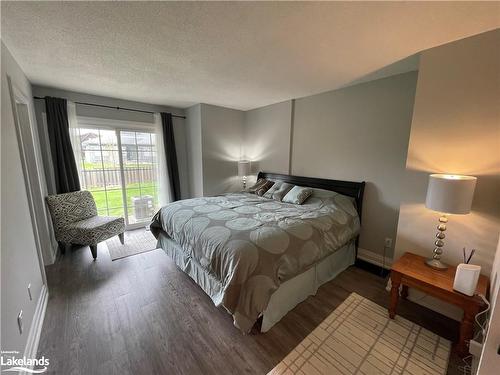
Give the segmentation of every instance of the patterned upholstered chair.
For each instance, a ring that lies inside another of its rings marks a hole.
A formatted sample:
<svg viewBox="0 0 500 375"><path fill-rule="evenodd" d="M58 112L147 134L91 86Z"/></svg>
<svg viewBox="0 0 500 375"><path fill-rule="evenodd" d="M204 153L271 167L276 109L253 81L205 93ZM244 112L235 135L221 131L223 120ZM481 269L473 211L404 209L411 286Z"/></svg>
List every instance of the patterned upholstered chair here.
<svg viewBox="0 0 500 375"><path fill-rule="evenodd" d="M124 235L125 225L123 217L116 217L98 216L95 202L90 192L86 191L78 191L63 194L53 195L49 195L46 199L50 211L55 232L55 236L61 249L62 253L73 244L86 245L90 247L94 261L97 256L97 244L118 234L121 243L124 244Z"/></svg>

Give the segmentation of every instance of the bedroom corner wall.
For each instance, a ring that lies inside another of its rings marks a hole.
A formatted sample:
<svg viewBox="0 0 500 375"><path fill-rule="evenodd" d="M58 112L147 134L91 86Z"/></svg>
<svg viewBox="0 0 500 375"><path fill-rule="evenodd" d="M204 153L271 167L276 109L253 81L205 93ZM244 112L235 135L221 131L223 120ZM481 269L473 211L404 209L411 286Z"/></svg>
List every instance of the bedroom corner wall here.
<svg viewBox="0 0 500 375"><path fill-rule="evenodd" d="M220 194L226 192L234 192L242 189L242 185L237 175L237 162L241 156L242 137L244 113L243 111L205 104L201 104L200 110L201 120L202 150L203 182L203 195L208 196Z"/></svg>
<svg viewBox="0 0 500 375"><path fill-rule="evenodd" d="M289 174L291 131L292 109L292 100L246 111L244 115L242 157L249 160L253 161L252 168L253 178L248 180L250 184L256 180L256 174L260 171L265 171L277 173Z"/></svg>
<svg viewBox="0 0 500 375"><path fill-rule="evenodd" d="M189 175L190 197L196 197L214 195L226 192L237 191L242 188L241 181L237 175L237 161L244 157L256 162L252 164L252 169L255 174L260 170L270 171L280 173L289 173L289 159L291 130L290 126L292 113L292 100L248 111L243 111L206 104L198 104L186 109L186 121L187 158ZM249 183L253 182L255 176L249 178Z"/></svg>
<svg viewBox="0 0 500 375"><path fill-rule="evenodd" d="M36 344L29 328L43 322L43 311L37 308L37 303L41 306L41 296L46 296L46 290L43 279L41 266L37 253L34 230L34 224L31 217L20 155L12 106L7 80L7 74L11 79L13 85L28 99L32 111L33 106L31 86L18 64L2 42L1 47L1 108L1 252L0 262L1 266L1 350L20 352L15 357L22 357L29 342L32 349ZM23 313L24 332L20 335L17 326L17 315L21 309ZM28 297L27 286L31 283L32 301Z"/></svg>
<svg viewBox="0 0 500 375"><path fill-rule="evenodd" d="M500 78L498 71L500 60L498 49L500 42L500 31L496 30L425 51L421 53L420 68L405 172L400 189L402 193L395 254L396 259L407 250L425 256L431 256L436 225L439 214L425 208L424 204L429 173L456 173L476 176L478 180L471 213L467 215L452 215L448 224L443 260L452 265L460 264L462 247L478 249L472 263L482 265L482 273L489 275L496 249L500 225L500 122L499 114ZM460 318L461 312L430 297L425 297L420 303L454 318ZM410 297L422 298L410 292Z"/></svg>
<svg viewBox="0 0 500 375"><path fill-rule="evenodd" d="M226 108L202 103L191 107L186 110L187 122L186 136L188 148L188 162L190 193L191 197L211 196L227 192L239 191L242 187L241 182L237 176L237 162L240 158L242 153L242 138L244 115L243 111Z"/></svg>

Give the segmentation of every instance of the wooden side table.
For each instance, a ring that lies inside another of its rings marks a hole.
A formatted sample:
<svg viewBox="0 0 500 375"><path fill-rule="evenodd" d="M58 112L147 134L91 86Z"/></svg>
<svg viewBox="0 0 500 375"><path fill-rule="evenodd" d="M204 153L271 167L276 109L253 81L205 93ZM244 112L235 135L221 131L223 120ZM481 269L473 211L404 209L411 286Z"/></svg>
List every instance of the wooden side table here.
<svg viewBox="0 0 500 375"><path fill-rule="evenodd" d="M431 268L425 265L426 258L407 252L392 265L391 274L391 298L389 310L389 315L392 320L395 316L399 297L399 289L402 285L401 297L405 299L408 295L408 287L415 288L444 301L455 305L463 309L464 313L460 327L459 340L457 344L457 351L459 355L464 356L468 354L468 341L473 337L474 319L484 305L483 301L477 294L481 294L487 296L489 285L489 280L486 276L481 275L476 289L476 295L472 296L468 296L453 290L453 285L456 268L450 266L446 271L439 271Z"/></svg>

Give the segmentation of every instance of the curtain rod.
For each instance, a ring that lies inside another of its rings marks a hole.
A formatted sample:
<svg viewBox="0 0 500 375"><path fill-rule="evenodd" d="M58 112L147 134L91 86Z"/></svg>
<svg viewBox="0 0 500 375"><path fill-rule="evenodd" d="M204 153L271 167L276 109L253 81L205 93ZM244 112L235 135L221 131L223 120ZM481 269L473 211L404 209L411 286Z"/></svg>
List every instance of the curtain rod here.
<svg viewBox="0 0 500 375"><path fill-rule="evenodd" d="M83 105L100 107L105 108L109 108L118 110L122 110L134 112L146 113L150 114L154 114L156 112L142 110L126 108L123 107L113 106L104 105L91 103L81 102L76 101L73 103ZM172 117L186 119L186 116L176 115L172 114ZM34 96L34 99L44 99L46 98L42 97Z"/></svg>

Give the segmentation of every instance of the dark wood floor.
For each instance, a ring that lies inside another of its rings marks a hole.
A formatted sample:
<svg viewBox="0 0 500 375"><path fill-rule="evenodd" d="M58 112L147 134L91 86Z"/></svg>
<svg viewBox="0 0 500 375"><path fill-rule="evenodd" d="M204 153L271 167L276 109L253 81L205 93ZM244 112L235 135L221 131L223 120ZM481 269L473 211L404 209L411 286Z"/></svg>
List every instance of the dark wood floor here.
<svg viewBox="0 0 500 375"><path fill-rule="evenodd" d="M386 280L357 267L351 267L332 281L321 287L316 295L300 304L267 333L243 335L233 326L231 316L221 309L216 308L208 297L189 277L177 269L171 260L160 249L111 262L106 244L100 244L97 261L93 262L88 248L74 249L47 268L50 295L38 353L50 359L49 373L62 374L265 374L279 362L351 293L355 292L383 306L387 306L388 294L385 290ZM448 339L455 339L458 327L456 322L408 301L401 301L399 314ZM448 374L458 374L457 365L461 364L453 352Z"/></svg>

